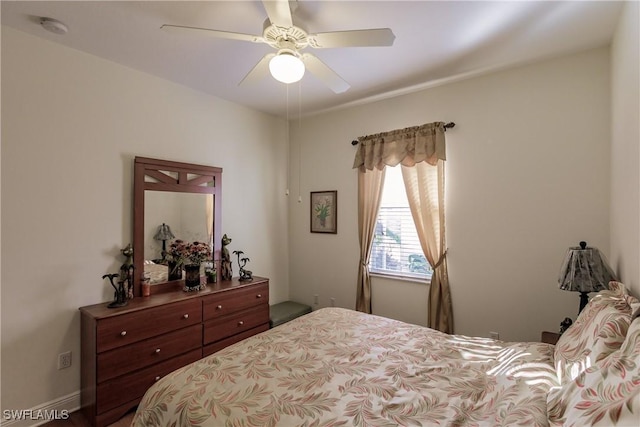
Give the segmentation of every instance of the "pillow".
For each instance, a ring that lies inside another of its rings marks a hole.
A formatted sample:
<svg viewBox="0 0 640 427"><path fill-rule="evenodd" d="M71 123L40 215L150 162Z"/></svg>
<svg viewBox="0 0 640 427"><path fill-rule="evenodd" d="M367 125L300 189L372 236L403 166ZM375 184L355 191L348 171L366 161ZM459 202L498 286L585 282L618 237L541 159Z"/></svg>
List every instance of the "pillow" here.
<svg viewBox="0 0 640 427"><path fill-rule="evenodd" d="M624 285L618 282L609 282L610 289L601 291L592 298L580 314L575 323L559 338L554 351L554 359L559 382L565 384L574 380L581 372L592 366L620 348L625 338L631 319L632 311L631 304L638 301L633 297L629 295Z"/></svg>
<svg viewBox="0 0 640 427"><path fill-rule="evenodd" d="M575 380L559 388L551 389L547 399L549 421L551 425L578 426L638 426L640 418L640 318L636 318L629 327L627 335L620 349L590 368L579 374ZM635 308L640 307L639 303L634 303Z"/></svg>

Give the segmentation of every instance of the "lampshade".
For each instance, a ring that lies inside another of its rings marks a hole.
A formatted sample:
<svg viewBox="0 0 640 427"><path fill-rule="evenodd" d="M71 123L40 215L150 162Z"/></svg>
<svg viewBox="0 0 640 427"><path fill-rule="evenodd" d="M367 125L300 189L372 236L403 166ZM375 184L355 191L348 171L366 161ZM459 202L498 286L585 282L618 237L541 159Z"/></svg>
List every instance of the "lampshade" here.
<svg viewBox="0 0 640 427"><path fill-rule="evenodd" d="M291 51L285 50L281 50L277 55L270 60L269 67L271 74L276 80L288 84L301 80L305 72L305 67L303 62Z"/></svg>
<svg viewBox="0 0 640 427"><path fill-rule="evenodd" d="M158 230L154 237L155 240L161 240L163 241L173 239L175 238L169 226L163 223L161 226L159 226Z"/></svg>
<svg viewBox="0 0 640 427"><path fill-rule="evenodd" d="M586 293L597 292L604 289L608 289L608 284L611 280L615 280L615 275L598 249L594 247L587 247L587 243L582 241L579 247L570 247L567 251L560 273L558 281L560 289L570 291L581 292L581 301L580 312L588 300Z"/></svg>

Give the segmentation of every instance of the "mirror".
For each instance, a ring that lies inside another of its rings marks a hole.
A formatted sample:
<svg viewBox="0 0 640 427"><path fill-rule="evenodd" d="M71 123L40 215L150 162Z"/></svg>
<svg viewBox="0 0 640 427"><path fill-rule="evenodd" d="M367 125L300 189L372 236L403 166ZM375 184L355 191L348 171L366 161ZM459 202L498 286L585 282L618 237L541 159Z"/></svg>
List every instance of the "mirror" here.
<svg viewBox="0 0 640 427"><path fill-rule="evenodd" d="M141 296L140 282L145 271L151 279L151 293L159 293L183 288L183 280L169 280L168 274L169 270L163 252L163 243L167 252L175 238L188 242L202 242L209 243L213 250L213 260L219 260L220 253L221 225L220 219L221 209L220 197L222 168L136 157L134 176L134 264L135 268L134 295ZM168 225L174 237L164 241L160 240L163 236L158 236L159 227L164 224Z"/></svg>
<svg viewBox="0 0 640 427"><path fill-rule="evenodd" d="M147 190L144 195L145 199L144 238L144 272L149 274L151 286L169 281L166 253L175 239L180 239L186 242L204 242L213 247L213 197L209 194L183 193L167 192ZM167 236L158 235L159 229L163 224L167 226L174 237L164 240L160 239Z"/></svg>

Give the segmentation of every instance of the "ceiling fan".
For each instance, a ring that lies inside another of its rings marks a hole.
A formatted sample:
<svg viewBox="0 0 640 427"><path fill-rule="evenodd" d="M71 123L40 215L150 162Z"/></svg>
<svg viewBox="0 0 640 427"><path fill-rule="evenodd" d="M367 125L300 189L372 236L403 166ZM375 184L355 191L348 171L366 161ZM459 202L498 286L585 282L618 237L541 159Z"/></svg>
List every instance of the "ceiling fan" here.
<svg viewBox="0 0 640 427"><path fill-rule="evenodd" d="M267 44L278 51L264 56L240 82L242 84L262 78L269 70L274 78L285 83L291 83L301 80L306 68L335 93L341 93L349 89L350 85L317 57L309 53L300 53L306 47L317 48L392 46L395 37L391 29L384 28L342 31L311 34L294 24L288 0L262 0L268 17L265 21L262 36L203 28L165 24L161 26L162 30L173 32L197 32L214 37Z"/></svg>

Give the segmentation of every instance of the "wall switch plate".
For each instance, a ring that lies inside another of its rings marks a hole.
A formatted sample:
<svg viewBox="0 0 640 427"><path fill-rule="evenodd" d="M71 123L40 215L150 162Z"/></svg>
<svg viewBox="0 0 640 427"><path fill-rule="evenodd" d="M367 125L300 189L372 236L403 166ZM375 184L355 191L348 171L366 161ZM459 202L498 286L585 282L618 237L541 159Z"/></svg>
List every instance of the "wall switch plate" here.
<svg viewBox="0 0 640 427"><path fill-rule="evenodd" d="M71 351L66 351L68 352L60 353L58 356L58 369L63 369L68 368L71 366L72 362L72 355Z"/></svg>
<svg viewBox="0 0 640 427"><path fill-rule="evenodd" d="M319 303L319 296L320 295L316 294L314 296L314 305L318 305Z"/></svg>
<svg viewBox="0 0 640 427"><path fill-rule="evenodd" d="M330 297L330 305L331 307L335 307L336 301L336 299L332 297L331 299Z"/></svg>

